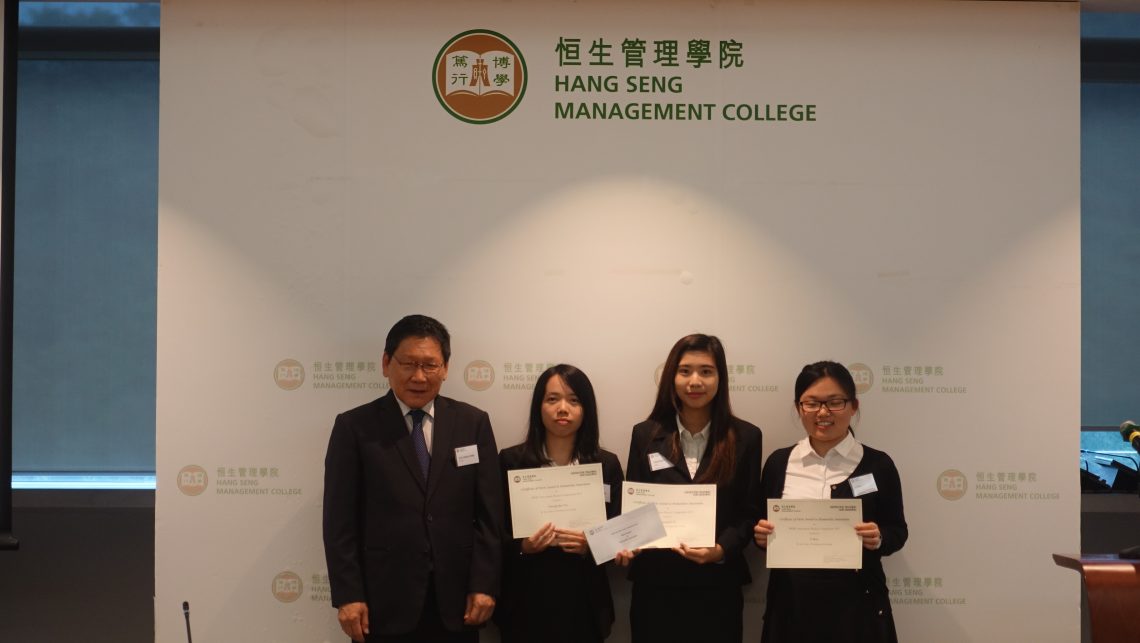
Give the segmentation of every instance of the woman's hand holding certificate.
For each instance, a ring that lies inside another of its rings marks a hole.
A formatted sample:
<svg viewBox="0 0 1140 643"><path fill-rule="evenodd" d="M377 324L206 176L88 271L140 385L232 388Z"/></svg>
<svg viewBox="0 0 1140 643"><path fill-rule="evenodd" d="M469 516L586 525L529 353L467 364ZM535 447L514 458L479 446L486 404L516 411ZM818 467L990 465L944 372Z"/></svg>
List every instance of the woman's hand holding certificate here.
<svg viewBox="0 0 1140 643"><path fill-rule="evenodd" d="M559 536L558 529L577 533L606 521L605 501L601 463L583 465L512 470L508 474L508 486L510 498L513 537L526 539L536 536L538 531L549 523L553 528L550 540L542 548L566 540L578 542L566 532Z"/></svg>

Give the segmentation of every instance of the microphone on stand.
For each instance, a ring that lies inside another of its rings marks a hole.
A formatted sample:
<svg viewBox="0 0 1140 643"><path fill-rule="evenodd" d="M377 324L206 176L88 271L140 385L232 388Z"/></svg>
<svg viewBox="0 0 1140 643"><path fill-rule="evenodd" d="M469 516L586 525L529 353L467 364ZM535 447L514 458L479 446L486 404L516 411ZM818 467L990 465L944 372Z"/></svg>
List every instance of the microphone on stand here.
<svg viewBox="0 0 1140 643"><path fill-rule="evenodd" d="M186 628L187 638L188 643L192 643L191 629L190 622L190 610L188 601L183 601L182 606L183 611L186 624Z"/></svg>

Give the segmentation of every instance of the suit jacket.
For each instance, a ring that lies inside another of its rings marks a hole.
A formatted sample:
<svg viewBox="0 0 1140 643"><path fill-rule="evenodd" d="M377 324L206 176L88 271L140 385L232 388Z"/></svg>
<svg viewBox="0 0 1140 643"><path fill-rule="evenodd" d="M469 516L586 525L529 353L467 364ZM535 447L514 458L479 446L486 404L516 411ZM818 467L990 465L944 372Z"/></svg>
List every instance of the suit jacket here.
<svg viewBox="0 0 1140 643"><path fill-rule="evenodd" d="M395 634L411 632L418 622L430 579L434 579L441 620L449 630L461 631L467 593L478 592L495 596L499 594L503 513L502 490L496 447L488 414L470 405L440 396L435 399L431 465L425 486L406 423L393 392L338 416L334 424L325 461L323 533L333 606L359 601L367 602L372 633ZM455 448L476 445L479 463L457 467Z"/></svg>
<svg viewBox="0 0 1140 643"><path fill-rule="evenodd" d="M855 497L849 479L867 474L873 475L878 490L861 496L864 522L876 522L883 538L878 550L862 549L862 570L825 570L775 569L770 571L762 642L793 640L809 643L892 643L897 641L886 581L881 559L901 549L909 535L904 516L900 478L896 466L886 453L864 445L864 456L848 479L832 486L831 498L848 499ZM789 457L793 446L774 451L766 462L762 478L763 497L767 499L777 499L782 497ZM820 608L819 598L822 594L829 597L826 607ZM763 517L767 518L767 503L762 504Z"/></svg>
<svg viewBox="0 0 1140 643"><path fill-rule="evenodd" d="M724 551L725 557L723 563L699 565L667 550L645 550L634 559L629 576L633 582L647 581L658 587L715 587L738 586L752 581L742 550L752 541L752 530L759 517L761 508L760 479L762 452L762 435L759 427L738 419L733 424L736 437L734 477L727 483L717 486L716 541ZM683 458L679 458L674 466L653 471L648 459L651 453L658 453L668 461L676 425L662 427L654 421L649 420L634 426L626 474L629 481L669 484L691 484L693 479ZM713 450L710 444L697 468L697 477L709 467Z"/></svg>
<svg viewBox="0 0 1140 643"><path fill-rule="evenodd" d="M550 641L603 639L609 635L615 615L611 591L605 565L597 565L591 555L581 556L552 548L538 554L527 555L521 553L521 538L511 538L511 521L508 501L505 524L504 550L505 554L503 595L494 615L505 641ZM622 471L617 456L602 449L598 460L602 465L603 483L610 486L610 502L606 503L607 519L620 514ZM509 471L542 466L526 457L525 445L520 444L503 450L500 456L504 487ZM556 617L554 611L559 616L575 615L574 623ZM584 629L591 635L577 636Z"/></svg>

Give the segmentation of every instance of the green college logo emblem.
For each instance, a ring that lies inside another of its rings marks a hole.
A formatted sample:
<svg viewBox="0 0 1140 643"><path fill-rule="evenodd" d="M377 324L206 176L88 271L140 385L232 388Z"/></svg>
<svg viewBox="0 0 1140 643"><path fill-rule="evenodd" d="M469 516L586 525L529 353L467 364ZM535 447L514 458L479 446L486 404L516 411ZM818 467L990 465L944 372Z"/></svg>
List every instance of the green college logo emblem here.
<svg viewBox="0 0 1140 643"><path fill-rule="evenodd" d="M525 62L517 47L503 35L483 28L464 32L454 37L443 46L436 58L433 70L433 85L436 97L445 110L456 118L468 123L479 124L495 122L510 114L521 101L526 89L527 75Z"/></svg>

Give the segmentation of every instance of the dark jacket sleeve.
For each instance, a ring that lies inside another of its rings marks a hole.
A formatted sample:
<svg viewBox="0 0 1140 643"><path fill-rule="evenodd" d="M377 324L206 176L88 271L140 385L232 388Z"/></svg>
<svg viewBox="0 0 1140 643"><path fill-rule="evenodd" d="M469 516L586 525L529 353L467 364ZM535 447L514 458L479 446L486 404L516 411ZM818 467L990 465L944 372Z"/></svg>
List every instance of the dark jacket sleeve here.
<svg viewBox="0 0 1140 643"><path fill-rule="evenodd" d="M717 543L721 545L727 559L740 557L744 549L752 540L753 527L759 519L761 498L760 489L762 449L762 434L758 428L746 422L738 422L736 426L738 439L735 470L731 487L735 515L733 520L724 524L717 535Z"/></svg>
<svg viewBox="0 0 1140 643"><path fill-rule="evenodd" d="M342 414L336 418L325 458L323 505L323 536L327 567L330 580L332 605L336 607L353 602L362 602L366 600L361 557L360 497L362 485L358 443L350 421Z"/></svg>
<svg viewBox="0 0 1140 643"><path fill-rule="evenodd" d="M650 470L647 463L647 456L648 444L655 427L654 423L644 422L634 427L631 434L631 442L627 458L626 479L632 482L650 482Z"/></svg>
<svg viewBox="0 0 1140 643"><path fill-rule="evenodd" d="M888 556L900 550L908 539L908 529L904 515L900 476L890 456L883 452L876 452L877 464L874 468L876 484L880 491L874 521L879 526L882 537L882 543L876 553L881 556Z"/></svg>
<svg viewBox="0 0 1140 643"><path fill-rule="evenodd" d="M500 590L504 517L503 486L497 448L488 415L478 410L476 437L480 461L477 465L473 535L473 548L468 592L498 596Z"/></svg>
<svg viewBox="0 0 1140 643"><path fill-rule="evenodd" d="M617 455L607 451L602 451L603 479L604 484L609 485L610 491L610 501L606 505L607 520L621 514L622 492L623 473Z"/></svg>

